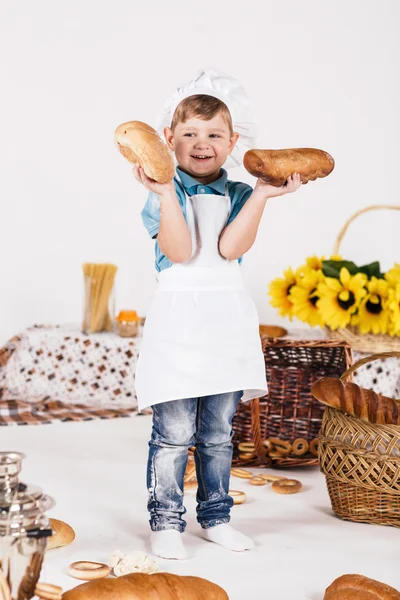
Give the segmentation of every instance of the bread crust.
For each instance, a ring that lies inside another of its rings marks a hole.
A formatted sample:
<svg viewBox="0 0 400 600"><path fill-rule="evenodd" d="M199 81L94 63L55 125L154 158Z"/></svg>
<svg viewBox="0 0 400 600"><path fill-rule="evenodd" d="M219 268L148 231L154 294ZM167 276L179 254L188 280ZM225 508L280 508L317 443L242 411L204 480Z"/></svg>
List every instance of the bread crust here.
<svg viewBox="0 0 400 600"><path fill-rule="evenodd" d="M173 159L167 147L163 142L157 132L150 126L145 123L138 121L132 121L120 124L115 131L114 135L114 139L117 146L122 155L131 163L139 163L143 168L146 175L150 178L162 184L168 183L174 178L175 171Z"/></svg>
<svg viewBox="0 0 400 600"><path fill-rule="evenodd" d="M373 579L361 575L353 574L345 574L338 578L327 588L324 596L324 600L400 600L400 592L390 586Z"/></svg>
<svg viewBox="0 0 400 600"><path fill-rule="evenodd" d="M291 149L269 150L254 149L247 151L244 157L244 166L249 173L269 184L278 187L284 185L290 175L294 173L299 173L303 184L316 179L325 177L331 173L335 164L334 160L331 155L322 150L311 148L295 148Z"/></svg>

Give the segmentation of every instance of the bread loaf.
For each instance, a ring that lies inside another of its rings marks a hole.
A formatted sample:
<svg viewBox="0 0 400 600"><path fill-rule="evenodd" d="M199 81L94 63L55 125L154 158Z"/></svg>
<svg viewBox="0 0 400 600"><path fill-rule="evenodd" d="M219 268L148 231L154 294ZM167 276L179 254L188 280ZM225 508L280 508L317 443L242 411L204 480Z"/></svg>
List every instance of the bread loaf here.
<svg viewBox="0 0 400 600"><path fill-rule="evenodd" d="M122 155L131 163L139 163L148 177L162 184L167 183L173 179L175 171L173 159L168 149L156 131L148 125L139 121L130 121L122 124L118 126L115 132L114 137L116 144Z"/></svg>
<svg viewBox="0 0 400 600"><path fill-rule="evenodd" d="M119 577L115 579L98 579L78 586L64 593L62 600L167 600L229 600L225 591L219 586L199 577L181 576L165 573L145 574L135 573Z"/></svg>
<svg viewBox="0 0 400 600"><path fill-rule="evenodd" d="M399 402L395 400L376 393L371 390L365 389L352 382L344 382L339 379L333 378L321 378L314 383L311 388L311 392L314 397L322 403L341 410L360 419L370 423L392 425L400 425L400 417Z"/></svg>
<svg viewBox="0 0 400 600"><path fill-rule="evenodd" d="M334 159L326 152L321 150L310 148L297 148L293 149L271 150L262 150L256 149L247 151L244 157L244 166L249 173L267 183L277 187L284 185L288 178L294 173L300 173L302 184L306 184L310 180L325 177L330 174L334 167Z"/></svg>
<svg viewBox="0 0 400 600"><path fill-rule="evenodd" d="M351 574L346 574L338 578L327 588L324 596L324 600L400 600L400 592L393 588L385 584L361 575Z"/></svg>
<svg viewBox="0 0 400 600"><path fill-rule="evenodd" d="M53 532L52 536L48 538L46 550L57 548L68 545L74 541L75 537L75 533L73 529L66 523L62 521L56 519L50 518L50 525Z"/></svg>

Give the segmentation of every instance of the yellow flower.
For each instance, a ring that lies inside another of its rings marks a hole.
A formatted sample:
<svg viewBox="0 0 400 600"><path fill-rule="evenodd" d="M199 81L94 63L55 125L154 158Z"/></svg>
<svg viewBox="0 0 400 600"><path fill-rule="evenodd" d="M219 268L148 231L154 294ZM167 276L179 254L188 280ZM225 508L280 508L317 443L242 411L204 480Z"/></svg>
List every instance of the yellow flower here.
<svg viewBox="0 0 400 600"><path fill-rule="evenodd" d="M340 272L340 279L332 278L328 277L318 285L317 292L320 299L316 302L324 321L331 329L344 328L350 323L352 315L355 313L362 299L366 294L365 285L367 281L366 275L362 273L358 273L353 276L351 276L347 268L343 267Z"/></svg>
<svg viewBox="0 0 400 600"><path fill-rule="evenodd" d="M303 276L296 285L293 285L290 290L290 298L293 303L293 315L312 326L318 326L322 327L324 324L321 314L317 306L318 297L317 292L318 283L323 279L322 270L312 270Z"/></svg>
<svg viewBox="0 0 400 600"><path fill-rule="evenodd" d="M270 283L269 288L269 294L271 298L271 305L278 309L280 315L287 316L292 320L293 314L293 303L289 296L291 287L297 283L296 277L292 268L289 268L284 271L284 278L277 278Z"/></svg>
<svg viewBox="0 0 400 600"><path fill-rule="evenodd" d="M391 269L385 274L385 278L391 285L396 286L397 283L400 283L400 264L396 263L394 267Z"/></svg>
<svg viewBox="0 0 400 600"><path fill-rule="evenodd" d="M316 271L322 271L322 260L324 260L324 257L320 258L316 256L313 256L306 258L306 263L300 266L296 271L296 277L301 278L307 275L311 272Z"/></svg>
<svg viewBox="0 0 400 600"><path fill-rule="evenodd" d="M395 335L400 336L400 282L393 288L389 288L388 301L388 306L390 311L388 333L393 336Z"/></svg>
<svg viewBox="0 0 400 600"><path fill-rule="evenodd" d="M373 276L367 284L368 293L362 301L358 310L357 314L352 317L352 324L357 325L361 334L365 334L371 332L374 334L386 334L388 330L389 318L389 312L387 308L388 290L388 282L384 279L379 279Z"/></svg>

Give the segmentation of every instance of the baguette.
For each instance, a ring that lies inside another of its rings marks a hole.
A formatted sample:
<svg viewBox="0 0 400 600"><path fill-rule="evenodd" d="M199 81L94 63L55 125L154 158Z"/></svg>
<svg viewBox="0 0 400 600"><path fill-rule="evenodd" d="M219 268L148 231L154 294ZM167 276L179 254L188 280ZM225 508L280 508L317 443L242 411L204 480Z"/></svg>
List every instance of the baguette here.
<svg viewBox="0 0 400 600"><path fill-rule="evenodd" d="M114 139L117 146L122 155L131 163L139 163L148 177L162 184L167 183L173 179L175 172L173 159L168 149L156 131L150 126L139 121L133 121L120 124L117 128L114 135Z"/></svg>
<svg viewBox="0 0 400 600"><path fill-rule="evenodd" d="M254 176L261 179L266 183L278 187L282 186L293 173L300 173L302 184L306 184L310 180L314 181L315 179L325 177L331 173L334 167L334 159L326 151L310 148L296 148L292 149L272 150L265 150L255 149L247 151L244 157L244 166L249 173Z"/></svg>

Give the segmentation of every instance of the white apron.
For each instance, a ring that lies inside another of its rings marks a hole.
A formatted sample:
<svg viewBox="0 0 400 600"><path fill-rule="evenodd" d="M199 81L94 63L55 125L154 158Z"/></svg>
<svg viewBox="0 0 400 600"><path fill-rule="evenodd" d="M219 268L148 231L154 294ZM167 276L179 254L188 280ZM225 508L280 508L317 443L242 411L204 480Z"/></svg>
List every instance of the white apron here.
<svg viewBox="0 0 400 600"><path fill-rule="evenodd" d="M226 186L225 196L205 194L186 196L187 220L192 240L192 256L186 263L173 265L160 273L156 293L147 315L135 379L139 410L163 402L187 398L199 397L243 390L242 400L246 401L255 398L264 396L267 392L265 366L259 334L259 324L257 312L252 300L244 288L239 263L224 259L219 253L218 247L220 234L225 227L231 210L231 203Z"/></svg>

